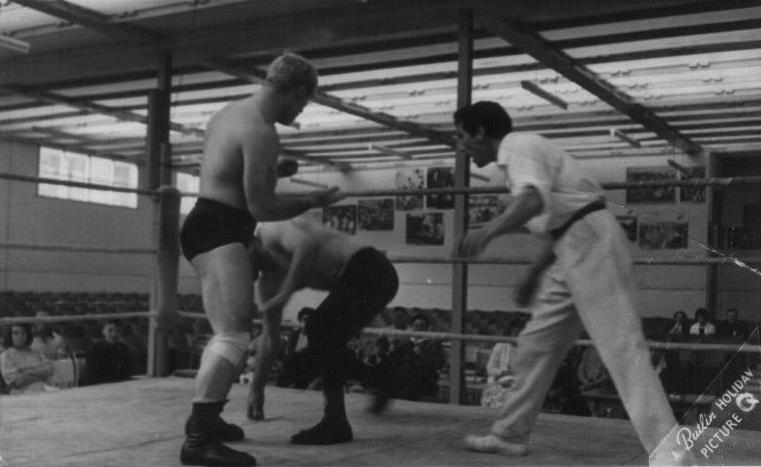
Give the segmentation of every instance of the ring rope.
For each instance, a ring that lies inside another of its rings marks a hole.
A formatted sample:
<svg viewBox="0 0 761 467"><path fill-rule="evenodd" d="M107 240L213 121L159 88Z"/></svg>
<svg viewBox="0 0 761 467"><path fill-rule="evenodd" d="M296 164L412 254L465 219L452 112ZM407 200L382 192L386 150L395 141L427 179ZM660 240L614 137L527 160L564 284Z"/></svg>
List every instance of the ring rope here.
<svg viewBox="0 0 761 467"><path fill-rule="evenodd" d="M63 180L42 177L4 173L0 172L0 179L15 181L49 184L106 191L110 191L128 193L135 193L140 195L155 196L159 195L159 191L115 186L82 182Z"/></svg>
<svg viewBox="0 0 761 467"><path fill-rule="evenodd" d="M485 335L473 335L444 332L429 332L400 330L387 328L363 328L361 333L374 335L385 336L426 337L431 339L450 340L459 340L477 342L504 342L517 343L518 339L514 337ZM761 353L761 345L739 344L686 343L650 341L646 341L650 348L669 350L723 351L732 351L748 353ZM588 346L594 345L593 341L586 339L578 339L575 345Z"/></svg>
<svg viewBox="0 0 761 467"><path fill-rule="evenodd" d="M739 177L716 177L701 179L637 181L631 182L610 182L601 184L602 189L606 190L686 186L690 187L709 186L750 185L761 184L761 176L741 176ZM510 193L506 187L469 187L465 188L436 188L405 190L394 189L374 190L351 190L342 192L348 197L399 196L428 195L435 194L473 194ZM81 188L129 193L151 196L157 196L159 191L88 183L25 175L4 173L0 173L0 179L15 181L52 184ZM180 192L181 197L197 197L199 193L189 192Z"/></svg>
<svg viewBox="0 0 761 467"><path fill-rule="evenodd" d="M424 264L428 263L435 264L446 264L450 263L467 264L490 264L523 265L532 264L534 260L527 258L474 258L452 257L440 257L436 258L420 256L396 255L391 255L387 258L393 263L398 264L413 263ZM716 257L690 258L684 257L666 257L662 258L654 257L635 258L634 264L643 265L711 265L734 264L739 260L746 264L761 264L761 257L738 258Z"/></svg>
<svg viewBox="0 0 761 467"><path fill-rule="evenodd" d="M742 176L738 177L715 177L702 179L672 180L658 180L602 183L601 188L605 190L634 189L666 187L690 187L713 186L746 185L756 185L761 184L761 176ZM368 197L401 196L463 194L500 194L511 193L505 186L492 186L482 187L446 188L396 189L362 190L346 190L341 193L348 197ZM187 192L180 192L181 197L197 197L199 193Z"/></svg>
<svg viewBox="0 0 761 467"><path fill-rule="evenodd" d="M74 252L83 253L81 252L102 253L118 253L122 254L126 253L143 254L155 254L159 251L154 248L124 247L95 246L79 245L63 245L41 244L32 244L13 242L8 242L0 241L0 248L27 250L54 251Z"/></svg>
<svg viewBox="0 0 761 467"><path fill-rule="evenodd" d="M29 323L47 323L70 322L97 320L107 320L133 318L150 318L159 316L157 311L131 311L129 312L101 313L99 314L79 315L44 316L38 317L12 317L0 318L0 325L9 325Z"/></svg>
<svg viewBox="0 0 761 467"><path fill-rule="evenodd" d="M367 334L381 336L426 337L431 339L450 340L459 340L471 342L483 342L500 343L504 342L517 343L517 338L505 336L460 334L448 332L433 332L400 330L387 328L366 327L361 330L361 334ZM761 345L737 344L688 343L670 342L646 341L650 348L669 350L719 351L727 351L748 353L761 352ZM206 319L206 314L195 312L179 311L180 317L194 319ZM591 340L578 339L575 345L588 346L595 345ZM262 320L256 319L252 321L257 324L262 324Z"/></svg>

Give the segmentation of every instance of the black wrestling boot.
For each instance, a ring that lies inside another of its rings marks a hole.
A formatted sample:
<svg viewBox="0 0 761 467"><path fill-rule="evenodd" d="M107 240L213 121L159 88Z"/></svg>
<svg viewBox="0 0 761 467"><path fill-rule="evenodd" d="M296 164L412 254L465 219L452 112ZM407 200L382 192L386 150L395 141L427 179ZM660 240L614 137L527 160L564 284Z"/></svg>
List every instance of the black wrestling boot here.
<svg viewBox="0 0 761 467"><path fill-rule="evenodd" d="M180 459L183 465L191 465L239 467L256 466L256 458L246 453L234 450L222 444L220 438L220 434L216 432L225 422L219 417L222 407L226 401L211 403L194 403L192 413L185 425L186 440L181 448Z"/></svg>
<svg viewBox="0 0 761 467"><path fill-rule="evenodd" d="M311 428L303 430L292 436L291 441L292 444L310 445L325 445L343 443L349 442L353 440L353 434L351 426L346 418L338 419L332 419L325 416L318 424Z"/></svg>
<svg viewBox="0 0 761 467"><path fill-rule="evenodd" d="M220 442L231 442L240 441L245 438L245 434L242 428L234 424L226 422L222 419L220 415L224 407L228 400L218 402L200 403L194 403L194 414L197 405L201 406L201 411L208 411L204 415L208 415L207 426L208 431ZM186 423L185 431L188 435L188 425L193 417L191 416Z"/></svg>
<svg viewBox="0 0 761 467"><path fill-rule="evenodd" d="M291 437L292 444L323 445L351 442L353 438L351 426L347 419L344 402L343 381L329 374L325 376L323 391L325 402L323 419L314 427L301 431Z"/></svg>

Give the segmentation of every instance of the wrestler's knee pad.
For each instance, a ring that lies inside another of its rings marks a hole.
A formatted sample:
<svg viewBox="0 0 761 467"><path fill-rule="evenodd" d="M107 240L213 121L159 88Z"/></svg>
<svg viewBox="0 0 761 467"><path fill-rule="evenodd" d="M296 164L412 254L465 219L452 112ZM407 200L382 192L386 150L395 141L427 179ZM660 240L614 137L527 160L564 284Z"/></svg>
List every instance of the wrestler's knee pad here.
<svg viewBox="0 0 761 467"><path fill-rule="evenodd" d="M215 335L209 342L207 346L207 352L218 355L232 363L236 367L241 364L246 354L248 345L250 341L250 334L247 332L224 332Z"/></svg>

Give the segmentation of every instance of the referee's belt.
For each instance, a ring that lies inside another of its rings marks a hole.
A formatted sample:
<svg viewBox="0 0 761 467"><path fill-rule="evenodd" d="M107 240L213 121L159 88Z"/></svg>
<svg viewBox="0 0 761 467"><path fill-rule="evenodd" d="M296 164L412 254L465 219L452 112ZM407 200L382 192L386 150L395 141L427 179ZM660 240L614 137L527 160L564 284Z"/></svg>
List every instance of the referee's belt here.
<svg viewBox="0 0 761 467"><path fill-rule="evenodd" d="M587 215L593 212L606 209L606 204L604 199L600 198L576 211L564 224L559 227L549 231L549 232L553 239L557 241L559 239L567 232L573 224Z"/></svg>

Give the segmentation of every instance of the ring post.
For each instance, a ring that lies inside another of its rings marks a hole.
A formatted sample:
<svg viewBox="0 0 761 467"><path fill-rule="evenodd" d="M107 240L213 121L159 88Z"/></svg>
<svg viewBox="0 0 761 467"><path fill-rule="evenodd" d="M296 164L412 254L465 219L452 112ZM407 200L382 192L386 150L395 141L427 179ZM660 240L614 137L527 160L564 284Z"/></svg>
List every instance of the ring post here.
<svg viewBox="0 0 761 467"><path fill-rule="evenodd" d="M151 344L149 348L149 375L154 376L167 376L169 369L168 336L178 319L178 289L179 255L180 251L179 242L180 193L176 188L169 186L161 186L159 190L159 214L157 234L157 249L155 274L156 282L153 288L154 296L151 301L156 307L157 315L150 320L150 328Z"/></svg>

